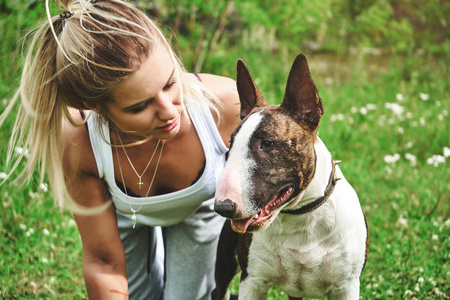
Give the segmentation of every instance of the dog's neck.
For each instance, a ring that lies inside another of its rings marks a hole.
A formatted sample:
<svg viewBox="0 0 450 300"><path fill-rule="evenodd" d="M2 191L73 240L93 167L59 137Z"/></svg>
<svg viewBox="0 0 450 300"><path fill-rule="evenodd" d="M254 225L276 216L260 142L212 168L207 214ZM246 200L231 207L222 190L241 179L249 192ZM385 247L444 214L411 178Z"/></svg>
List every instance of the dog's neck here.
<svg viewBox="0 0 450 300"><path fill-rule="evenodd" d="M330 153L318 136L315 144L316 160L316 168L314 176L307 188L301 193L297 196L295 200L290 203L286 208L287 210L296 209L303 207L318 200L324 196L327 191L331 192L334 187L329 185L336 183L330 181L335 179L336 175L333 176L333 163L332 158ZM316 203L319 204L317 207L323 203Z"/></svg>

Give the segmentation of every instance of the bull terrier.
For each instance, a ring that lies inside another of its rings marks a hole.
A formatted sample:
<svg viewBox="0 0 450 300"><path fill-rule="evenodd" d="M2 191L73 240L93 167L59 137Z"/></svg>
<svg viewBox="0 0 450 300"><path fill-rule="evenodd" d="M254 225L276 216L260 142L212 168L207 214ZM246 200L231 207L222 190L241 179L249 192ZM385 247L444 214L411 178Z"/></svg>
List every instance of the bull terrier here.
<svg viewBox="0 0 450 300"><path fill-rule="evenodd" d="M269 105L256 85L245 63L239 59L237 63L237 86L241 104L241 123L232 135L227 161L216 190L215 211L228 219L221 234L218 248L216 268L216 287L212 295L212 299L229 299L228 285L238 270L238 262L242 271L238 296L240 300L265 299L270 286L277 286L293 299L327 297L331 300L359 300L360 276L366 262L368 251L368 236L367 225L356 192L344 177L339 167L317 134L320 120L324 112L323 103L310 73L306 58L303 54L298 54L292 66L281 105Z"/></svg>

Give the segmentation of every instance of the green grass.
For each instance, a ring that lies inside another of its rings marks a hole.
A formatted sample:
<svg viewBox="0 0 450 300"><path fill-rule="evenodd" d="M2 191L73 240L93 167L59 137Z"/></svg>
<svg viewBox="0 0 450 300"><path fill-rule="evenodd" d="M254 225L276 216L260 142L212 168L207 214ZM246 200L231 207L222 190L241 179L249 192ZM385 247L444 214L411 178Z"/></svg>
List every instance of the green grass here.
<svg viewBox="0 0 450 300"><path fill-rule="evenodd" d="M319 134L335 158L342 160L340 166L347 178L357 191L369 225L370 239L369 259L361 278L361 295L363 299L450 299L449 274L450 239L449 192L449 147L450 73L448 67L448 57L408 56L372 57L361 52L357 55L349 56L342 54L308 55L311 71L325 105L325 114L321 122ZM87 298L82 275L81 243L76 226L68 212L60 212L54 207L51 193L34 182L26 187L18 187L11 184L0 185L0 296L7 299L76 299ZM287 75L296 53L259 51L239 45L229 49L218 48L205 65L204 71L234 77L235 62L238 57L244 58L269 103L280 103ZM0 100L10 98L16 86L19 60L10 25L2 19L1 54ZM0 130L0 150L5 153L12 116ZM287 299L283 292L273 287L267 299ZM445 161L436 165L430 164L432 158L438 156ZM5 171L3 155L0 159L0 173ZM237 276L231 290L236 291L238 287ZM9 17L21 26L23 21Z"/></svg>

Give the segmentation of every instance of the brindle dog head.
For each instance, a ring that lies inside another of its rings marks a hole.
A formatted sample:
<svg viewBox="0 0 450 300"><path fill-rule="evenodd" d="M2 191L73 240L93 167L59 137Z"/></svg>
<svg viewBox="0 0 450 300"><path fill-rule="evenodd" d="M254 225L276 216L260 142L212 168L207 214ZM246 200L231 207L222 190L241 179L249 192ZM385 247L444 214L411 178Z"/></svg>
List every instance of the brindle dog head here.
<svg viewBox="0 0 450 300"><path fill-rule="evenodd" d="M241 233L257 231L267 227L273 220L283 207L287 205L309 185L315 173L316 156L314 146L320 119L324 112L323 105L309 70L305 56L301 54L296 57L291 69L282 103L278 106L269 106L259 89L254 82L245 63L239 59L237 65L237 86L241 103L241 116L242 122L233 134L229 155L225 168L217 186L215 208L216 212L232 220L232 226L234 230Z"/></svg>

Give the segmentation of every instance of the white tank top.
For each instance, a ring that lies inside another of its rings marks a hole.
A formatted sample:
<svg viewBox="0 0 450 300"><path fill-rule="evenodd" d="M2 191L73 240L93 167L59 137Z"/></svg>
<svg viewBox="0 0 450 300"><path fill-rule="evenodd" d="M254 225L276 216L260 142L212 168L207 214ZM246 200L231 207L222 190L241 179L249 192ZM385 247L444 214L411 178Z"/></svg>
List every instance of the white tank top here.
<svg viewBox="0 0 450 300"><path fill-rule="evenodd" d="M214 197L217 181L223 169L225 162L225 154L228 149L221 138L210 110L206 105L190 104L187 109L201 142L206 158L205 167L201 176L194 184L184 189L166 194L147 197L138 197L128 196L117 186L114 175L113 154L111 146L104 141L99 132L99 119L97 114L93 112L87 123L90 139L97 165L100 179L103 178L106 182L114 204L117 211L131 218L132 214L129 203L134 210L139 210L136 214L138 223L153 226L169 226L181 222L195 212L203 202ZM110 133L106 124L102 124L105 139L110 143Z"/></svg>

